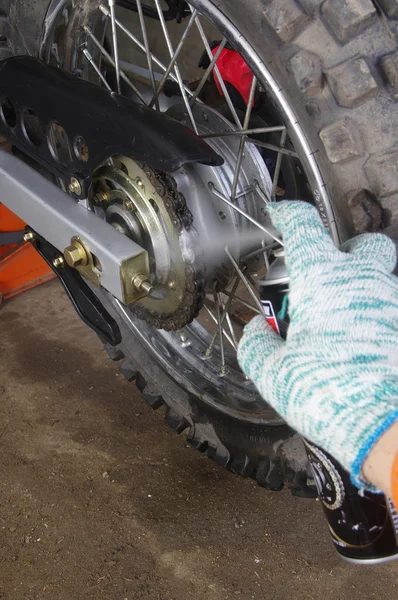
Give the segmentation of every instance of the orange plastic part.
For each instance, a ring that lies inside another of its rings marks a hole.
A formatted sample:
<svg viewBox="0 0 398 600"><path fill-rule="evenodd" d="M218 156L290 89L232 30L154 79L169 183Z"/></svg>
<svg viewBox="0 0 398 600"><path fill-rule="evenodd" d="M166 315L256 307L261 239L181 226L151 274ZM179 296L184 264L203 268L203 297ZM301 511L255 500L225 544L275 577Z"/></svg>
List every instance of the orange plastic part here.
<svg viewBox="0 0 398 600"><path fill-rule="evenodd" d="M0 246L0 302L5 299L9 298L34 287L55 277L55 274L30 243L21 242L21 244L5 245ZM4 206L0 203L0 233L4 232L21 231L25 229L25 223Z"/></svg>

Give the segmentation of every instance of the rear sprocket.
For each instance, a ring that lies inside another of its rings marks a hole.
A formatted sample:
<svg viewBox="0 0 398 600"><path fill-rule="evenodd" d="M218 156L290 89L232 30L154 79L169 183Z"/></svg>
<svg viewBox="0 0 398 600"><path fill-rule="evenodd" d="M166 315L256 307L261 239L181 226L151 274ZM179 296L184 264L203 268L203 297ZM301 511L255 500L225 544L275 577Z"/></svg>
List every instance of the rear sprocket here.
<svg viewBox="0 0 398 600"><path fill-rule="evenodd" d="M90 200L91 208L123 233L144 246L150 254L152 293L130 307L133 314L156 328L169 331L180 329L193 320L202 308L204 295L204 271L198 235L193 225L193 220L184 197L177 189L176 183L170 175L156 171L146 164L138 163L126 157L118 156L102 167L94 174Z"/></svg>

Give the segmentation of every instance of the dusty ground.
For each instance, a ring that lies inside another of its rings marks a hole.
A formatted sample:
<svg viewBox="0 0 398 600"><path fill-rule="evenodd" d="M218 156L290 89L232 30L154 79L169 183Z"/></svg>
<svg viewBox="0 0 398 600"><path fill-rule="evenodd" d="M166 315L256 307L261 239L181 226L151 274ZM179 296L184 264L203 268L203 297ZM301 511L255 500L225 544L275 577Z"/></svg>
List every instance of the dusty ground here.
<svg viewBox="0 0 398 600"><path fill-rule="evenodd" d="M154 413L143 403L134 387L118 375L117 365L107 358L97 338L79 322L57 282L52 282L4 304L0 311L0 427L1 463L0 507L0 599L81 600L98 598L113 600L258 599L392 599L398 597L398 564L367 568L348 565L335 556L318 502L293 498L287 493L268 493L254 484L223 471L199 453L185 447L184 441L164 425L161 411Z"/></svg>

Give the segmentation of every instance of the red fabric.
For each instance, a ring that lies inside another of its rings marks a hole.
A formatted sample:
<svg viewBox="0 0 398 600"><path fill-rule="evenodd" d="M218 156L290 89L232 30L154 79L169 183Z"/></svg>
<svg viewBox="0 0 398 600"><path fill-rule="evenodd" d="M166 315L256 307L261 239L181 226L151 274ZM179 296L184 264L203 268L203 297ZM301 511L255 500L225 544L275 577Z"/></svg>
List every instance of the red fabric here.
<svg viewBox="0 0 398 600"><path fill-rule="evenodd" d="M240 55L236 51L224 48L221 53L216 63L224 82L228 82L236 88L239 92L247 105L253 78L253 73ZM219 78L213 70L214 79L220 95L223 95L219 81ZM212 50L213 55L217 52L218 45Z"/></svg>

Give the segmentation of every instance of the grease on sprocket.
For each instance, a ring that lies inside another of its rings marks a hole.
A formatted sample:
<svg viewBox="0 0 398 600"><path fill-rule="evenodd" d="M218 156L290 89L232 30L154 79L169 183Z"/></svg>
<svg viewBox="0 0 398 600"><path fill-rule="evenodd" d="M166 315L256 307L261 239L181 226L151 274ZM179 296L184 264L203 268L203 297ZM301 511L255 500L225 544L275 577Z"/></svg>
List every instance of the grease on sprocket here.
<svg viewBox="0 0 398 600"><path fill-rule="evenodd" d="M193 225L193 217L186 204L185 198L177 189L175 180L168 174L154 170L142 162L139 166L143 169L146 175L154 186L157 192L164 199L164 205L176 227L183 256L186 251L187 241L190 245L190 254L194 259L185 265L185 288L181 302L175 311L167 314L150 310L143 306L138 301L129 308L133 314L156 328L170 331L180 329L197 317L203 305L205 293L204 284L204 266L201 257L201 251L197 232Z"/></svg>

